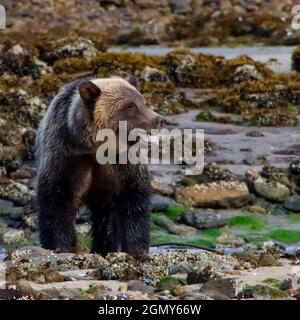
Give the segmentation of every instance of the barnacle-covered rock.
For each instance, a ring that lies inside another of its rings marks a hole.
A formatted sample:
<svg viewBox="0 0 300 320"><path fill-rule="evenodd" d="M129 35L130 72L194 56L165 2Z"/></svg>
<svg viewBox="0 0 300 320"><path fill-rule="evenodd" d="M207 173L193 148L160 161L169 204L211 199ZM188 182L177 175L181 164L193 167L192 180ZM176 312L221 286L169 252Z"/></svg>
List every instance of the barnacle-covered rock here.
<svg viewBox="0 0 300 320"><path fill-rule="evenodd" d="M24 151L24 159L26 160L30 160L34 159L35 149L36 131L32 129L24 129L22 133L22 137L25 150Z"/></svg>
<svg viewBox="0 0 300 320"><path fill-rule="evenodd" d="M40 46L40 58L50 64L52 64L58 60L69 58L80 58L89 60L95 57L98 51L95 44L92 40L88 38L78 37L65 37L58 39L54 40L45 48Z"/></svg>
<svg viewBox="0 0 300 320"><path fill-rule="evenodd" d="M7 45L3 47L0 53L0 76L6 72L18 75L19 76L30 76L34 79L38 78L42 75L53 71L47 64L40 60L33 54L27 49L18 44L14 44L11 48L8 43Z"/></svg>
<svg viewBox="0 0 300 320"><path fill-rule="evenodd" d="M169 80L168 77L165 72L156 68L146 66L142 71L140 75L140 77L143 81L150 82L148 81L159 82L164 82Z"/></svg>
<svg viewBox="0 0 300 320"><path fill-rule="evenodd" d="M16 205L20 205L22 206L28 203L33 200L35 196L35 192L25 185L14 181L12 180L7 181L7 182L0 185L0 199L3 199L13 201Z"/></svg>
<svg viewBox="0 0 300 320"><path fill-rule="evenodd" d="M239 82L251 80L260 80L263 78L261 74L259 72L254 65L249 64L245 64L238 67L237 67L233 74L232 80L235 82L239 83Z"/></svg>
<svg viewBox="0 0 300 320"><path fill-rule="evenodd" d="M222 168L218 167L215 163L205 164L202 174L199 175L187 176L183 178L182 183L184 185L190 186L195 184L208 183L220 181L228 181L226 182L238 180L238 176L227 169Z"/></svg>
<svg viewBox="0 0 300 320"><path fill-rule="evenodd" d="M37 127L41 119L44 114L46 109L46 105L40 97L34 96L29 95L25 90L19 89L12 89L7 92L0 92L0 109L4 112L7 119L17 120L18 122L28 124Z"/></svg>
<svg viewBox="0 0 300 320"><path fill-rule="evenodd" d="M299 195L300 193L300 160L295 160L289 165L288 172L290 179L293 184L295 188L295 190Z"/></svg>

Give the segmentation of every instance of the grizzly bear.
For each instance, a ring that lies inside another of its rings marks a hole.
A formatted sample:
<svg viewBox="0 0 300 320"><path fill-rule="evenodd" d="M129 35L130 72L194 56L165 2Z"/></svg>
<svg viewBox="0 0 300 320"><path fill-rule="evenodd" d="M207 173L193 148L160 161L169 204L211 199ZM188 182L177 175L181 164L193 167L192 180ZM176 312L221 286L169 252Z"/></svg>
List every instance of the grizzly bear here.
<svg viewBox="0 0 300 320"><path fill-rule="evenodd" d="M144 97L135 87L136 80L133 76L128 80L118 78L96 79L83 79L77 80L64 86L53 100L40 124L37 136L37 202L39 213L39 231L41 244L44 248L54 250L58 252L75 252L77 242L75 228L76 213L83 204L91 210L92 227L91 231L93 240L91 251L105 256L108 252L123 251L135 256L141 256L149 250L149 205L150 187L148 170L144 164L108 164L100 165L96 160L97 143L96 138L97 133L100 129L107 128L112 129L117 135L119 121L127 121L129 129L136 128L149 129L157 127L162 118L150 109Z"/></svg>

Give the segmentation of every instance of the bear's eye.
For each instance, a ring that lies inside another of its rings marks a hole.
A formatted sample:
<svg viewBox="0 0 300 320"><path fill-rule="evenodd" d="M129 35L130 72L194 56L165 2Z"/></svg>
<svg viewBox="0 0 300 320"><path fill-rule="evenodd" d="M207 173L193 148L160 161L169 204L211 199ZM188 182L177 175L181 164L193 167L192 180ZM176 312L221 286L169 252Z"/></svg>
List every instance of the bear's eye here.
<svg viewBox="0 0 300 320"><path fill-rule="evenodd" d="M135 109L137 107L135 103L131 103L127 105L127 109L130 110Z"/></svg>

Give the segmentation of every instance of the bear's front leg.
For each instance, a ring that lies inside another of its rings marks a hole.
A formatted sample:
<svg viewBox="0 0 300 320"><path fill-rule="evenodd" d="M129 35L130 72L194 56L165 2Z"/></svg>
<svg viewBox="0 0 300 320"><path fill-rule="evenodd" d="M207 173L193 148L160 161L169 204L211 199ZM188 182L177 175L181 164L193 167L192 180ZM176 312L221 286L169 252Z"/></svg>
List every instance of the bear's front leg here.
<svg viewBox="0 0 300 320"><path fill-rule="evenodd" d="M123 216L123 226L122 247L121 251L126 252L135 257L140 258L148 253L149 249L150 241L150 234L149 213L148 206L144 204L138 203L136 201L128 205L125 210L120 207L120 212Z"/></svg>
<svg viewBox="0 0 300 320"><path fill-rule="evenodd" d="M39 210L39 231L41 244L46 249L55 250L59 252L74 252L76 247L76 236L75 227L76 209L71 185L65 177L53 174L56 172L47 172L39 174L37 185L37 199Z"/></svg>
<svg viewBox="0 0 300 320"><path fill-rule="evenodd" d="M93 242L91 251L105 256L110 252L125 252L136 257L140 257L147 253L149 248L149 220L148 205L135 202L139 200L129 201L117 201L109 202L98 198L94 203L89 205L92 212L93 225L92 230Z"/></svg>
<svg viewBox="0 0 300 320"><path fill-rule="evenodd" d="M121 227L120 218L115 208L114 204L100 198L101 197L96 197L89 201L89 207L92 213L92 235L93 239L91 251L93 253L98 253L105 257L109 252L117 252L121 251L122 225Z"/></svg>

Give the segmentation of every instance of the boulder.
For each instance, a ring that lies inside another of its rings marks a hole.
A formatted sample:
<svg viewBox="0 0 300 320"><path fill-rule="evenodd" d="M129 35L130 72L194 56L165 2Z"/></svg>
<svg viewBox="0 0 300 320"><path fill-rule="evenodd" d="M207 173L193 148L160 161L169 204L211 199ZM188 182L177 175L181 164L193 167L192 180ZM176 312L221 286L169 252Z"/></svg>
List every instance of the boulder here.
<svg viewBox="0 0 300 320"><path fill-rule="evenodd" d="M289 198L284 202L283 207L288 210L293 212L300 213L300 196L298 195L294 195Z"/></svg>
<svg viewBox="0 0 300 320"><path fill-rule="evenodd" d="M259 176L254 182L254 189L258 195L268 200L281 203L288 199L290 195L290 191L289 187L284 184L274 180L265 178Z"/></svg>
<svg viewBox="0 0 300 320"><path fill-rule="evenodd" d="M151 211L156 212L162 212L164 211L168 208L175 205L175 201L168 197L162 196L163 195L153 194L151 198Z"/></svg>
<svg viewBox="0 0 300 320"><path fill-rule="evenodd" d="M250 195L247 186L243 183L236 181L229 182L221 181L217 183L215 182L206 184L196 185L184 187L181 187L176 190L176 201L187 206L203 207L214 208L239 208L244 206L250 200Z"/></svg>
<svg viewBox="0 0 300 320"><path fill-rule="evenodd" d="M179 224L175 223L169 218L164 215L153 215L153 221L158 225L168 230L170 233L179 235L184 236L188 236L197 234L197 229L183 224Z"/></svg>
<svg viewBox="0 0 300 320"><path fill-rule="evenodd" d="M224 219L218 214L215 211L211 210L203 210L201 211L187 212L183 217L183 221L188 225L189 225L198 229L206 229L217 228L223 226L225 223Z"/></svg>

